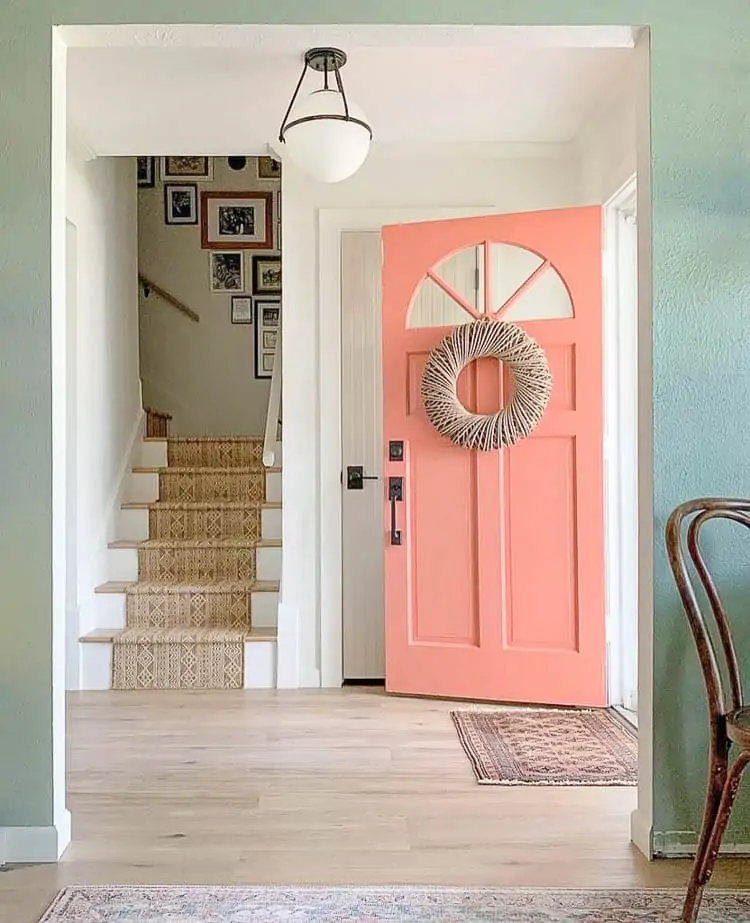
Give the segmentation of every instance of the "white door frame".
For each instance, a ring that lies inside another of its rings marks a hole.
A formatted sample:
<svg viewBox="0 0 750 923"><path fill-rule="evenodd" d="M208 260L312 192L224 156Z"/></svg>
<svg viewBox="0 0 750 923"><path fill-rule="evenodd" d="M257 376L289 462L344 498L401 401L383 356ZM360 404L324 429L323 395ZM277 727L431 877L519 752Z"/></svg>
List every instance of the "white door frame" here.
<svg viewBox="0 0 750 923"><path fill-rule="evenodd" d="M342 540L342 494L341 471L342 458L341 329L341 236L344 231L379 231L383 225L474 216L498 211L491 206L444 207L424 207L321 209L318 216L319 271L319 349L320 389L320 507L319 511L320 585L320 663L321 687L339 688L343 681Z"/></svg>
<svg viewBox="0 0 750 923"><path fill-rule="evenodd" d="M632 176L606 203L603 210L604 252L603 277L604 362L605 556L605 579L608 691L608 703L637 712L637 685L634 681L637 659L638 579L638 344L637 278L636 177Z"/></svg>
<svg viewBox="0 0 750 923"><path fill-rule="evenodd" d="M320 597L320 666L322 687L339 687L343 680L342 651L342 517L341 452L342 397L341 390L341 234L347 230L377 230L386 224L490 214L499 211L495 206L468 206L464 208L376 208L320 209L318 216L319 329L320 485L319 501ZM652 465L652 444L643 438L637 442L637 472L641 474L636 515L640 538L637 551L635 576L639 655L638 698L640 705L638 807L631 822L631 838L640 851L651 859L653 752L649 743L652 732L653 672L653 609L649 578L653 571L652 517L653 513L653 484L647 475ZM637 360L629 366L635 369L635 380L629 383L641 395L650 393L652 377L651 352L643 346L650 338L651 318L645 276L639 271L638 311L635 320ZM608 316L614 304L606 294L603 300L605 330L611 328L613 319ZM613 531L620 507L620 500L607 519L607 529ZM605 431L610 433L611 402L605 399ZM613 388L612 401L623 394L623 387ZM618 569L618 582L624 578L624 569ZM617 415L624 427L627 414ZM638 419L642 418L643 401L640 402ZM604 361L610 362L605 348Z"/></svg>

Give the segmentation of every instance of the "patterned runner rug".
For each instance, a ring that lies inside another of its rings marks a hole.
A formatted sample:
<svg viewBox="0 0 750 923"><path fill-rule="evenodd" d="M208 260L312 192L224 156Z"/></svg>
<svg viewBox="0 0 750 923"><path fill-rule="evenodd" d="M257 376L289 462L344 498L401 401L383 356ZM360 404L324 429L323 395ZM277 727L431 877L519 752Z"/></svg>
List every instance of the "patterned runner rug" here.
<svg viewBox="0 0 750 923"><path fill-rule="evenodd" d="M510 709L501 710L452 711L451 715L461 743L472 765L479 784L509 785L578 785L637 785L637 738L606 710Z"/></svg>
<svg viewBox="0 0 750 923"><path fill-rule="evenodd" d="M44 916L42 923L225 923L409 923L677 923L683 896L680 891L524 890L481 890L426 888L147 887L73 887L64 889ZM708 891L701 914L701 923L745 923L750 917L750 892Z"/></svg>

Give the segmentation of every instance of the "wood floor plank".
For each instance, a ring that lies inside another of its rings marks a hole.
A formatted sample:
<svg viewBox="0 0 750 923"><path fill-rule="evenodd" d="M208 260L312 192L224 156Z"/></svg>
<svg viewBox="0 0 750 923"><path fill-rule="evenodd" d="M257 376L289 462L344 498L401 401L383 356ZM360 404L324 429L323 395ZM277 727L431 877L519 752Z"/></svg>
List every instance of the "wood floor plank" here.
<svg viewBox="0 0 750 923"><path fill-rule="evenodd" d="M684 885L688 862L646 862L628 842L629 816L635 805L634 788L489 787L477 785L449 717L450 703L386 697L381 690L358 689L339 691L269 692L187 691L82 693L69 697L69 802L74 824L74 842L59 866L11 869L0 874L0 923L34 923L59 888L69 883L346 884L438 884L466 886L632 887ZM713 884L730 887L750 883L750 862L721 859Z"/></svg>

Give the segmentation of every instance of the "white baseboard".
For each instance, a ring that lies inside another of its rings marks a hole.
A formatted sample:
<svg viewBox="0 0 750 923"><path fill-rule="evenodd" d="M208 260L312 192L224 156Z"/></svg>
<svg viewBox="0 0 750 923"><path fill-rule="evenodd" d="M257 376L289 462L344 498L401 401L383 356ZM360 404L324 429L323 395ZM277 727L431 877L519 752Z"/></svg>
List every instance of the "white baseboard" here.
<svg viewBox="0 0 750 923"><path fill-rule="evenodd" d="M632 842L649 861L654 858L652 827L650 820L642 811L636 809L631 815L630 834Z"/></svg>
<svg viewBox="0 0 750 923"><path fill-rule="evenodd" d="M69 812L65 811L63 816L57 826L35 827L0 827L0 865L40 863L55 863L61 858L71 839L71 821Z"/></svg>
<svg viewBox="0 0 750 923"><path fill-rule="evenodd" d="M696 831L666 831L653 833L653 856L657 858L694 858L697 848L698 835ZM723 843L719 855L739 857L750 857L750 844L744 843L730 843Z"/></svg>

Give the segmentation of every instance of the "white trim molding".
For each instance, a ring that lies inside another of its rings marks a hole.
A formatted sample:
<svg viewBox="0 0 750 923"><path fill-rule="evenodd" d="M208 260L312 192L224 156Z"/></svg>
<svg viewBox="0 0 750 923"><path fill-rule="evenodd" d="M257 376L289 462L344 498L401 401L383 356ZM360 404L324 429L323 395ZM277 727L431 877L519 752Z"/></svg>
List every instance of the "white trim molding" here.
<svg viewBox="0 0 750 923"><path fill-rule="evenodd" d="M637 712L638 525L638 410L637 406L638 348L636 177L632 176L605 205L603 210L604 438L605 565L608 703Z"/></svg>
<svg viewBox="0 0 750 923"><path fill-rule="evenodd" d="M44 863L54 863L60 860L71 841L71 814L65 810L56 826L28 827L0 827L0 865Z"/></svg>
<svg viewBox="0 0 750 923"><path fill-rule="evenodd" d="M493 206L467 206L463 207L415 207L320 209L318 217L319 326L320 418L320 508L319 512L320 584L320 684L325 688L339 688L343 682L342 567L342 484L341 480L342 438L341 426L342 414L341 371L342 354L341 325L341 235L345 230L379 231L384 225L484 215L499 211Z"/></svg>

